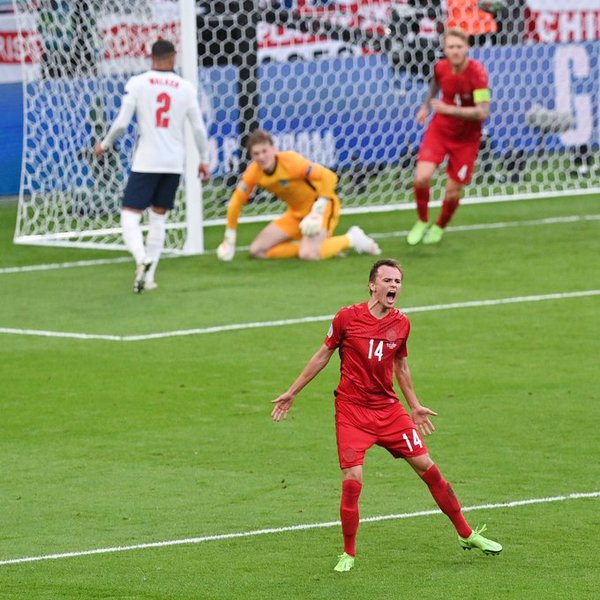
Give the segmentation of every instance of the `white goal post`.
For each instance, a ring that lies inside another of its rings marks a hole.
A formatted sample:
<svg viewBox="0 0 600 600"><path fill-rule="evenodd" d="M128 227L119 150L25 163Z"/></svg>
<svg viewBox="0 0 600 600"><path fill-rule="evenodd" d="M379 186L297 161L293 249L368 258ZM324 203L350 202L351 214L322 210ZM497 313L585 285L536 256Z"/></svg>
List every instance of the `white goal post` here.
<svg viewBox="0 0 600 600"><path fill-rule="evenodd" d="M451 0L423 3L412 0L213 0L207 3L188 0L14 0L23 58L24 130L22 173L15 243L123 250L119 224L119 207L135 141L134 124L102 160L94 159L91 149L117 114L126 79L149 68L149 46L160 37L173 40L178 49L178 70L197 85L200 102L209 132L212 180L201 188L195 172L196 151L190 143L185 176L168 223L167 252L186 254L204 252L204 227L224 224L226 203L247 160L242 147L247 134L257 126L271 132L280 150L293 149L335 170L340 177L340 194L345 214L413 208L411 182L416 153L423 131L413 117L426 93L433 63L440 55L439 32L453 20ZM499 9L495 16L485 13L490 31L473 31L472 55L482 61L489 71L492 103L474 179L467 188L465 202L541 197L555 194L600 193L600 71L600 12L594 0L493 2ZM268 219L282 209L268 194L257 192L246 209L241 222ZM434 183L433 198L441 195L444 178L443 169Z"/></svg>

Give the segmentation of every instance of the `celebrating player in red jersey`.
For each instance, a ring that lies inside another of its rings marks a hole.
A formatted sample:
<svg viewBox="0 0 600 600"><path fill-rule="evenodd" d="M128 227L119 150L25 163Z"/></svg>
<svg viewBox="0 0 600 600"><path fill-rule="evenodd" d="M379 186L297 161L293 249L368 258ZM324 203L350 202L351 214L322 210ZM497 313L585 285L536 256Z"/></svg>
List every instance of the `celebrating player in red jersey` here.
<svg viewBox="0 0 600 600"><path fill-rule="evenodd" d="M435 114L425 133L419 151L414 181L414 193L419 219L407 236L409 245L438 243L442 238L444 230L457 208L463 188L470 181L480 145L482 122L488 118L490 109L490 95L487 72L482 64L468 57L469 48L467 35L461 29L450 29L444 37L444 50L445 58L436 63L430 89L426 100L419 110L416 117L419 124L424 124L431 108ZM431 178L446 156L448 160L446 189L441 212L436 223L430 227L428 221L428 208ZM435 98L441 89L442 99Z"/></svg>
<svg viewBox="0 0 600 600"><path fill-rule="evenodd" d="M465 549L477 548L488 554L497 554L503 550L501 545L482 536L485 526L474 531L464 519L459 502L452 489L430 457L421 434L431 434L435 429L429 417L437 413L420 404L415 393L407 360L407 342L410 330L409 319L394 306L402 285L403 273L399 264L390 258L374 263L369 276L370 299L366 302L343 308L335 316L323 344L287 391L273 401L272 418L276 421L286 418L296 396L328 363L337 347L341 361L341 379L335 392L336 432L339 461L343 476L340 512L344 542L344 551L335 567L335 571L348 571L353 567L355 558L355 542L359 521L358 502L362 487L363 462L366 450L376 444L385 448L396 458L404 458L427 485L438 506L450 519L458 532L460 545ZM394 373L411 413L409 417L393 388Z"/></svg>

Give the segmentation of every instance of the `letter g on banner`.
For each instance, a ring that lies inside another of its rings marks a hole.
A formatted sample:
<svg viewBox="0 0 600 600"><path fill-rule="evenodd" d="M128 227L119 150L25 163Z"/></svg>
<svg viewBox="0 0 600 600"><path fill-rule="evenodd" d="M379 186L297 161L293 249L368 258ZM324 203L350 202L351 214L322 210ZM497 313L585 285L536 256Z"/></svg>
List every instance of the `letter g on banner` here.
<svg viewBox="0 0 600 600"><path fill-rule="evenodd" d="M567 45L557 47L554 58L554 76L556 88L556 111L574 114L575 126L560 135L562 142L568 146L587 144L591 142L593 127L593 108L590 93L577 93L573 85L573 78L583 78L591 76L590 65L590 58L584 46Z"/></svg>

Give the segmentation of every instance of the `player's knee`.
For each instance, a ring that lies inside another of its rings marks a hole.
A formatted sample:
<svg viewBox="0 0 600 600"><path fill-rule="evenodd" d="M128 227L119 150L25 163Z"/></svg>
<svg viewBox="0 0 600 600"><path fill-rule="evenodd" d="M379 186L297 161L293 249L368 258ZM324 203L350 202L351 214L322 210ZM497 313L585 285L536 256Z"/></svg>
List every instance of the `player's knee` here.
<svg viewBox="0 0 600 600"><path fill-rule="evenodd" d="M309 247L308 248L304 247L300 247L298 254L299 259L304 260L320 260L320 255L319 248Z"/></svg>
<svg viewBox="0 0 600 600"><path fill-rule="evenodd" d="M422 455L408 459L407 460L416 473L421 477L435 464L428 453L423 455Z"/></svg>
<svg viewBox="0 0 600 600"><path fill-rule="evenodd" d="M413 182L414 187L421 188L425 188L430 186L431 181L431 177L427 175L416 173Z"/></svg>
<svg viewBox="0 0 600 600"><path fill-rule="evenodd" d="M249 254L251 258L258 259L265 258L266 253L262 245L255 242L253 242L250 246L249 250Z"/></svg>
<svg viewBox="0 0 600 600"><path fill-rule="evenodd" d="M352 480L362 484L363 476L362 470L362 466L356 466L358 467L353 467L342 469L342 482L348 481Z"/></svg>

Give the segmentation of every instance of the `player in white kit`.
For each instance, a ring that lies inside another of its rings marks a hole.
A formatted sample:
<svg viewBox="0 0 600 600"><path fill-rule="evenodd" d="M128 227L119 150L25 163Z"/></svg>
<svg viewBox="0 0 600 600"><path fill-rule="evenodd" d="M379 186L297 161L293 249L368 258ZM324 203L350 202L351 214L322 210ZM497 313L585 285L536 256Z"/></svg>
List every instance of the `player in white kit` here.
<svg viewBox="0 0 600 600"><path fill-rule="evenodd" d="M184 167L184 125L187 119L191 125L195 142L200 156L199 174L205 182L209 176L207 132L200 111L194 86L174 72L176 52L172 42L160 40L153 44L151 70L128 79L120 111L104 139L97 143L94 148L95 156L101 156L127 128L134 114L137 118L138 137L134 151L132 169L126 187L122 203L121 220L124 243L135 259L136 267L133 291L139 293L157 288L154 276L165 241L167 211L173 208L175 196ZM149 225L145 245L140 223L143 211L149 207Z"/></svg>

